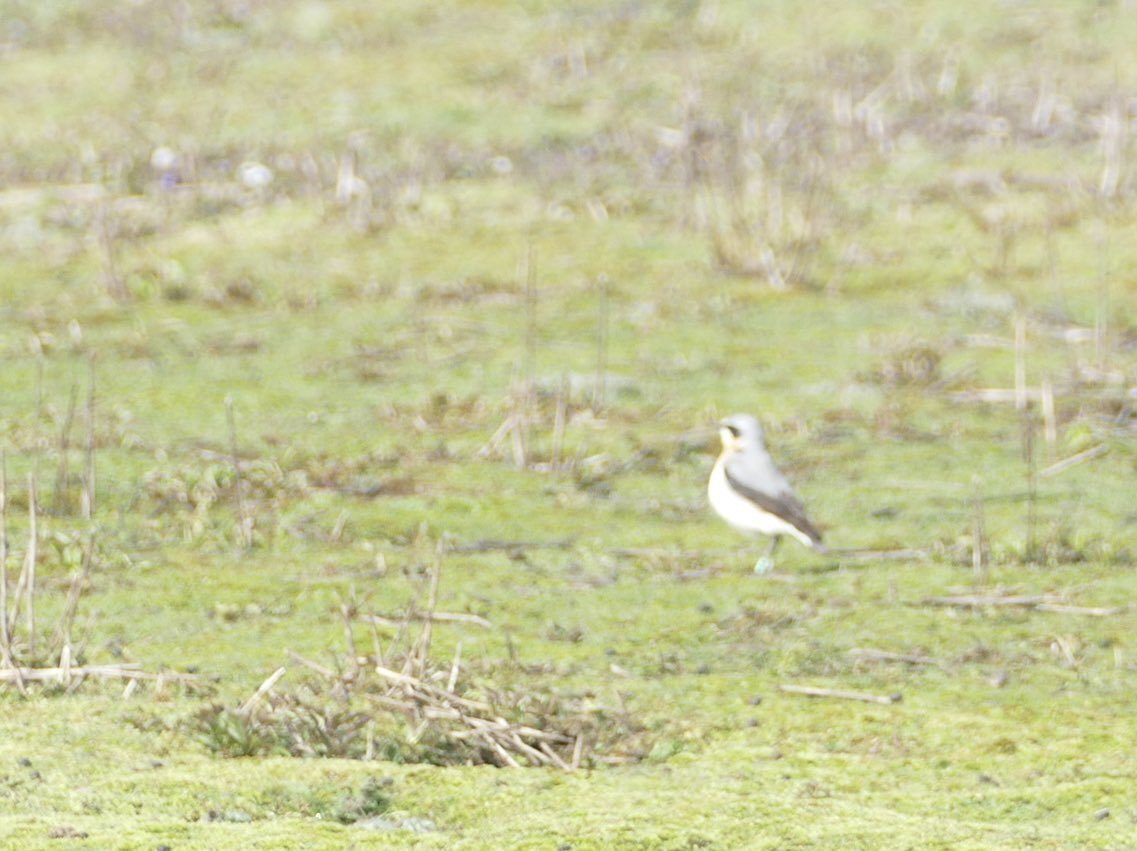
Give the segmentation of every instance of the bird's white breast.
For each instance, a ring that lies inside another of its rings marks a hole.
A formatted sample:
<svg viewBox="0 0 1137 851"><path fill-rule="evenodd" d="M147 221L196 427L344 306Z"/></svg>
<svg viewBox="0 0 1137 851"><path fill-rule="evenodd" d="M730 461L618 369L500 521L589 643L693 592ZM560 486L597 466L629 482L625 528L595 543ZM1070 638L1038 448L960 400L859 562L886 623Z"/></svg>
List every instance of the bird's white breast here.
<svg viewBox="0 0 1137 851"><path fill-rule="evenodd" d="M790 535L808 546L812 546L808 537L789 523L766 511L734 489L727 479L725 471L725 461L727 457L724 453L717 461L712 471L708 484L708 496L711 506L728 524L745 533L771 535Z"/></svg>

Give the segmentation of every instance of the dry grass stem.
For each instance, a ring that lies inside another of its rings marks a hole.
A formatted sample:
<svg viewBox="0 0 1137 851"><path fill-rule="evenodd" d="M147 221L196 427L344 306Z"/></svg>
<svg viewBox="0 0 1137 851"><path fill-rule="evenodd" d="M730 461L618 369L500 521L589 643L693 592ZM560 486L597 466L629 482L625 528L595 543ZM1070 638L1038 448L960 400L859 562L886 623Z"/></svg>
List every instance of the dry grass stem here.
<svg viewBox="0 0 1137 851"><path fill-rule="evenodd" d="M568 398L570 390L568 376L562 376L556 399L556 407L554 417L551 458L551 469L555 472L560 469L560 461L562 452L567 415Z"/></svg>
<svg viewBox="0 0 1137 851"><path fill-rule="evenodd" d="M1110 616L1128 611L1128 607L1085 607L1070 605L1064 602L1062 597L1051 595L955 595L949 596L925 598L923 605L945 606L967 608L1012 607L1026 608L1044 612L1098 616Z"/></svg>
<svg viewBox="0 0 1137 851"><path fill-rule="evenodd" d="M524 433L527 426L527 418L525 412L516 409L516 402L514 402L515 409L510 413L491 437L476 453L477 458L489 458L501 453L503 445L509 440L515 466L519 469L524 469L527 462Z"/></svg>
<svg viewBox="0 0 1137 851"><path fill-rule="evenodd" d="M1105 607L1086 607L1054 603L1041 603L1034 607L1038 611L1062 614L1069 614L1089 616L1108 617L1124 613L1130 610L1131 606Z"/></svg>
<svg viewBox="0 0 1137 851"><path fill-rule="evenodd" d="M0 669L0 682L56 682L66 685L68 676L72 682L86 678L127 679L149 680L161 683L172 681L193 681L195 676L187 674L177 674L167 672L156 674L146 672L136 663L75 666L29 667L19 666Z"/></svg>
<svg viewBox="0 0 1137 851"><path fill-rule="evenodd" d="M515 469L522 470L527 466L527 456L525 434L528 427L528 418L523 415L519 415L514 418L511 434L511 445Z"/></svg>
<svg viewBox="0 0 1137 851"><path fill-rule="evenodd" d="M538 299L537 286L537 272L534 243L530 239L527 246L522 277L525 281L525 393L527 406L531 403L534 390L538 337L537 314Z"/></svg>
<svg viewBox="0 0 1137 851"><path fill-rule="evenodd" d="M35 591L36 583L36 569L38 558L38 506L36 480L34 474L28 473L28 506L29 518L28 539L24 570L21 575L21 579L26 578L25 589L26 597L25 610L27 637L30 656L34 658L36 650Z"/></svg>
<svg viewBox="0 0 1137 851"><path fill-rule="evenodd" d="M1048 457L1052 458L1055 451L1057 439L1057 425L1055 411L1054 391L1050 380L1046 379L1042 383L1040 391L1042 412L1044 427L1044 436L1046 443Z"/></svg>
<svg viewBox="0 0 1137 851"><path fill-rule="evenodd" d="M490 539L484 539L471 544L447 544L445 551L449 553L480 553L494 551L503 551L521 553L527 550L536 549L552 549L563 550L570 549L574 544L574 539L568 538L559 540L545 541L523 540L513 541Z"/></svg>
<svg viewBox="0 0 1137 851"><path fill-rule="evenodd" d="M287 668L283 666L278 668L264 680L258 688L239 708L238 713L243 716L249 716L276 684L287 673Z"/></svg>
<svg viewBox="0 0 1137 851"><path fill-rule="evenodd" d="M7 470L6 453L0 450L0 661L9 668L12 664L11 653L11 633L8 617L8 582L7 559L8 554L7 533Z"/></svg>
<svg viewBox="0 0 1137 851"><path fill-rule="evenodd" d="M362 616L365 622L389 628L399 628L405 626L407 618L414 621L425 621L463 623L469 623L485 628L492 628L493 623L477 615L466 613L412 611L407 615L399 617L374 614Z"/></svg>
<svg viewBox="0 0 1137 851"><path fill-rule="evenodd" d="M512 414L507 417L484 445L476 452L476 457L484 459L492 456L500 451L500 447L509 436L513 426L513 416Z"/></svg>
<svg viewBox="0 0 1137 851"><path fill-rule="evenodd" d="M1061 598L1048 595L951 595L925 598L923 605L952 606L971 608L996 607L1020 607L1033 608L1045 603L1056 603L1061 602Z"/></svg>
<svg viewBox="0 0 1137 851"><path fill-rule="evenodd" d="M290 658L324 677L330 678L336 676L336 672L328 667L308 659L289 649L286 649L285 653Z"/></svg>
<svg viewBox="0 0 1137 851"><path fill-rule="evenodd" d="M245 498L244 480L241 473L238 453L234 409L232 396L225 396L225 405L230 447L230 457L235 479L235 486L239 520L239 535L242 545L246 549L251 549L253 545L253 530L254 522Z"/></svg>
<svg viewBox="0 0 1137 851"><path fill-rule="evenodd" d="M351 675L354 676L359 671L359 654L355 643L352 625L352 619L354 612L354 606L344 603L340 608L343 625L345 645L347 649L347 660Z"/></svg>
<svg viewBox="0 0 1137 851"><path fill-rule="evenodd" d="M801 686L789 684L780 684L779 689L784 692L804 695L812 697L821 697L866 702L886 705L896 703L902 700L902 696L899 692L891 695L878 695L859 692L807 686Z"/></svg>
<svg viewBox="0 0 1137 851"><path fill-rule="evenodd" d="M68 404L59 437L59 463L52 503L52 513L57 514L63 513L65 500L64 494L69 476L69 455L72 431L75 415L78 392L78 384L73 381L70 391Z"/></svg>
<svg viewBox="0 0 1137 851"><path fill-rule="evenodd" d="M1121 106L1115 96L1109 108L1096 117L1096 123L1099 134L1103 164L1098 188L1100 196L1107 199L1112 198L1117 194L1123 169L1122 161L1125 148L1126 123Z"/></svg>
<svg viewBox="0 0 1137 851"><path fill-rule="evenodd" d="M71 629L78 607L79 600L85 585L89 579L94 558L95 546L95 535L93 531L87 535L80 566L73 575L63 609L57 621L55 638L56 646L60 647L60 652L70 654L71 650Z"/></svg>
<svg viewBox="0 0 1137 851"><path fill-rule="evenodd" d="M606 402L606 392L609 338L609 282L607 276L601 275L597 281L596 354L596 372L592 404L594 412L598 413L604 410Z"/></svg>
<svg viewBox="0 0 1137 851"><path fill-rule="evenodd" d="M988 559L988 550L986 532L985 512L980 483L976 478L975 486L972 542L972 564L975 575L981 579L985 578Z"/></svg>
<svg viewBox="0 0 1137 851"><path fill-rule="evenodd" d="M86 406L85 429L85 471L81 496L81 514L84 519L89 520L93 517L95 509L96 485L96 448L95 425L96 386L94 361L92 357L90 364L89 389Z"/></svg>
<svg viewBox="0 0 1137 851"><path fill-rule="evenodd" d="M919 549L905 549L885 550L849 548L851 549L831 548L826 551L827 555L837 557L841 559L858 561L863 560L905 560L926 558L931 550L925 548Z"/></svg>
<svg viewBox="0 0 1137 851"><path fill-rule="evenodd" d="M457 683L460 667L462 648L462 642L459 641L456 648L454 659L452 663L450 674L447 681L446 692L453 693Z"/></svg>
<svg viewBox="0 0 1137 851"><path fill-rule="evenodd" d="M114 240L111 227L108 223L107 204L100 202L96 207L95 225L98 231L98 238L102 253L104 277L107 291L116 302L123 302L128 298L129 292L117 268Z"/></svg>
<svg viewBox="0 0 1137 851"><path fill-rule="evenodd" d="M1055 476L1074 466L1101 456L1109 452L1109 446L1105 444L1100 444L1054 463L1039 472L1039 477L1048 477Z"/></svg>
<svg viewBox="0 0 1137 851"><path fill-rule="evenodd" d="M1041 399L1041 391L1031 388L1021 388L1023 389L987 388L951 392L948 397L955 401L970 402L999 403L1014 402L1017 407L1031 401L1037 401Z"/></svg>
<svg viewBox="0 0 1137 851"><path fill-rule="evenodd" d="M414 646L414 650L408 657L405 670L411 665L412 659L416 662L418 670L424 670L428 661L433 632L434 617L427 617L423 622L423 626ZM431 565L428 583L428 594L426 612L431 613L436 612L441 570L442 544L440 544Z"/></svg>
<svg viewBox="0 0 1137 851"><path fill-rule="evenodd" d="M943 667L941 662L933 658L924 655L899 653L869 648L853 648L848 651L848 655L856 661L872 661L899 662L914 665L929 665Z"/></svg>
<svg viewBox="0 0 1137 851"><path fill-rule="evenodd" d="M1024 407L1020 414L1023 458L1026 469L1027 503L1025 557L1028 562L1034 562L1038 556L1037 539L1037 463L1035 447L1035 420L1031 411Z"/></svg>
<svg viewBox="0 0 1137 851"><path fill-rule="evenodd" d="M1026 373L1025 364L1025 349L1026 327L1025 319L1019 317L1015 319L1014 330L1014 370L1015 392L1015 404L1016 410L1025 411L1027 404Z"/></svg>

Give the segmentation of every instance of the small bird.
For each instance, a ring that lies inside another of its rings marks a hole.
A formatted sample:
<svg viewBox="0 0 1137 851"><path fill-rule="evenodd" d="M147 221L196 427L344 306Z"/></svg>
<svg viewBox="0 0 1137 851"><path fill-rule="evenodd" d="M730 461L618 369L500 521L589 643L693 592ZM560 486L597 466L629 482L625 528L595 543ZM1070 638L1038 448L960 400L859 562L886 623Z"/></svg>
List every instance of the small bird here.
<svg viewBox="0 0 1137 851"><path fill-rule="evenodd" d="M774 553L783 535L789 535L818 552L826 552L821 534L807 516L803 505L786 478L776 466L765 446L761 426L755 418L747 414L735 414L721 421L718 426L724 450L715 463L708 484L708 496L713 509L731 526L747 534L762 534L772 537L768 551L755 565L755 573L764 573L772 570Z"/></svg>

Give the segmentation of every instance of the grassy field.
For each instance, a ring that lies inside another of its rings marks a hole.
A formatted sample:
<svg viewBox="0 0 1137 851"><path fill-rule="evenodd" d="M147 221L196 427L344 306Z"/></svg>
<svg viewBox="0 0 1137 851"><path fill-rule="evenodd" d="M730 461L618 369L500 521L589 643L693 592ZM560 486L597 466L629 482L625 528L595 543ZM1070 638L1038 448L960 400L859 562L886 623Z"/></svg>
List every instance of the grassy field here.
<svg viewBox="0 0 1137 851"><path fill-rule="evenodd" d="M15 848L1133 848L1137 775L1137 574L1137 209L1131 145L1137 120L1137 11L1130 2L499 2L0 0L0 442L6 473L8 656L0 666L0 846ZM752 411L836 554L784 544L772 576L751 573L758 550L711 514L703 489L717 450L716 419ZM501 755L447 738L442 720L418 728L384 700L376 663L398 665L524 722L580 738L579 768L497 767ZM73 666L135 666L149 678L16 684L12 671L56 667L66 646ZM860 692L892 703L803 696L782 685ZM278 667L282 677L242 707Z"/></svg>

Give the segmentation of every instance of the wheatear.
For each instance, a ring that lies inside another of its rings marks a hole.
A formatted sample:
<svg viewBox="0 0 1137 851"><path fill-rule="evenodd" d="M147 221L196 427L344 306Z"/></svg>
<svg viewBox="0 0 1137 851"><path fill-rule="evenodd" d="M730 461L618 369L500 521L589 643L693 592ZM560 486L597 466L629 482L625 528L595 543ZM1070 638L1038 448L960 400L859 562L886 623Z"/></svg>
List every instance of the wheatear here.
<svg viewBox="0 0 1137 851"><path fill-rule="evenodd" d="M786 478L777 468L765 446L761 426L754 417L746 414L735 414L721 421L719 425L723 450L714 467L708 483L709 501L717 513L733 527L747 534L762 534L772 537L768 551L755 565L755 573L768 572L773 566L773 555L783 535L789 535L818 552L825 552L821 534L808 518L803 505Z"/></svg>

